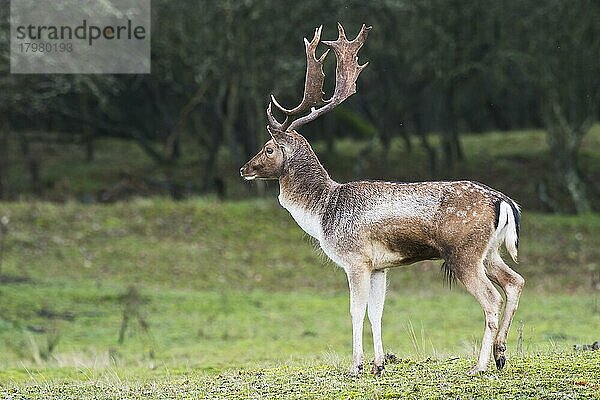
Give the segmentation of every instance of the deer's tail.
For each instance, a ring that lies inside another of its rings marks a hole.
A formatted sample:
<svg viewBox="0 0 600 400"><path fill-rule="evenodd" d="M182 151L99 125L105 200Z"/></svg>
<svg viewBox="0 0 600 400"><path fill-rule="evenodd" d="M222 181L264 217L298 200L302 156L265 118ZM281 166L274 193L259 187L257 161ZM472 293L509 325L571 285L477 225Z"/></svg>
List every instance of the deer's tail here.
<svg viewBox="0 0 600 400"><path fill-rule="evenodd" d="M497 218L496 231L495 233L501 243L503 239L505 245L512 259L517 263L518 256L519 234L521 213L519 205L515 202L509 199L502 199L497 205Z"/></svg>

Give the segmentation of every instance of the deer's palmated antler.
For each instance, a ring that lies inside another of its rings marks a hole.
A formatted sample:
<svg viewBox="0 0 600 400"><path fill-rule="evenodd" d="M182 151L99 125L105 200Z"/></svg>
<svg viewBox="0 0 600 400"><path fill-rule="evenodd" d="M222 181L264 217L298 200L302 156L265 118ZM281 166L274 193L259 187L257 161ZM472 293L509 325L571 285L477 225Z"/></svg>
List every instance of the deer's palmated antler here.
<svg viewBox="0 0 600 400"><path fill-rule="evenodd" d="M336 57L336 86L332 97L328 100L323 99L323 86L324 80L323 63L329 49L320 58L316 59L316 49L320 41L322 26L316 29L314 37L310 42L305 38L305 42L307 61L307 67L304 93L302 102L292 109L286 109L278 103L274 96L271 96L271 101L267 109L267 117L270 126L279 131L292 131L328 112L334 108L356 92L356 81L360 73L368 64L358 65L358 52L365 42L371 27L367 27L363 24L360 31L355 39L351 41L347 39L342 25L338 23L339 36L337 40L322 42L334 50ZM287 116L283 123L278 122L272 113L272 103ZM306 111L310 111L307 115L299 116Z"/></svg>
<svg viewBox="0 0 600 400"><path fill-rule="evenodd" d="M322 25L316 29L314 36L310 43L305 37L304 40L306 50L307 66L306 70L304 94L302 102L296 107L290 110L283 107L279 104L273 95L271 96L272 102L275 106L288 116L294 116L312 107L325 104L323 97L324 94L322 89L324 81L325 75L323 71L323 63L329 51L329 50L322 54L320 58L316 59L316 50L320 40L322 29Z"/></svg>

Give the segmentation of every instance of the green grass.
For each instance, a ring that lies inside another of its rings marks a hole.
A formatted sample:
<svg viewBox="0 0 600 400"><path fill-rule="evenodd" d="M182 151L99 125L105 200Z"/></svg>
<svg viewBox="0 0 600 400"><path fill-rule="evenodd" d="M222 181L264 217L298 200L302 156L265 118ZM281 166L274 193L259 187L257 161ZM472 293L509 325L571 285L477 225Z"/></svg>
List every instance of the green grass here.
<svg viewBox="0 0 600 400"><path fill-rule="evenodd" d="M552 352L514 358L511 368L500 373L494 372L475 377L467 377L463 371L469 364L469 360L457 357L446 359L423 359L405 358L396 364L389 365L383 378L367 376L352 379L345 374L344 367L334 362L324 363L297 362L249 370L232 370L220 373L184 367L175 370L163 367L152 370L138 368L125 370L117 367L101 370L86 368L57 370L53 377L36 371L13 373L4 383L0 383L0 394L12 399L41 398L79 399L100 397L117 399L130 398L295 398L299 399L348 398L408 398L412 399L433 398L441 399L454 398L504 399L511 398L559 399L574 398L600 398L600 356L599 352L579 354Z"/></svg>
<svg viewBox="0 0 600 400"><path fill-rule="evenodd" d="M385 350L399 355L403 362L389 367L384 379L365 376L354 380L345 375L352 349L346 277L342 271L326 262L289 216L272 200L229 202L201 199L178 202L156 199L109 205L29 203L0 203L0 216L10 216L0 269L0 396L17 398L232 397L361 398L365 397L552 398L599 396L599 352L572 352L572 346L599 340L600 304L598 271L600 216L554 216L525 212L518 270L528 280L509 340L509 362L504 372L491 371L478 378L467 378L463 373L474 361L484 324L479 304L458 284L450 290L444 286L438 263L431 262L391 271L383 328ZM131 319L122 344L117 341L125 309ZM369 323L365 324L366 359L372 357ZM518 327L522 327L522 347L517 351ZM134 287L140 295L126 297L127 287Z"/></svg>
<svg viewBox="0 0 600 400"><path fill-rule="evenodd" d="M324 259L275 199L222 203L209 199L192 200L178 203L159 199L116 204L110 206L69 203L62 205L43 203L5 203L0 205L0 213L11 218L1 273L28 276L42 282L50 280L93 281L100 285L106 283L132 284L203 290L219 290L223 289L281 291L308 289L337 292L347 290L344 274ZM528 289L557 290L572 292L590 290L594 287L600 255L597 239L600 235L600 215L574 216L545 215L524 211L519 270L528 280ZM440 263L428 262L411 267L395 270L391 275L390 286L392 290L429 291L441 289Z"/></svg>
<svg viewBox="0 0 600 400"><path fill-rule="evenodd" d="M180 365L189 365L195 368L223 368L284 361L295 357L325 362L328 353L349 355L351 331L347 293L327 294L306 290L290 293L245 292L231 291L214 292L166 289L145 287L141 293L149 301L139 309L149 327L146 333L134 317L122 345L117 343L123 306L119 299L123 290L117 287L79 284L75 286L57 281L54 285L8 285L2 288L3 308L0 341L4 350L1 366L7 368L19 367L108 366L113 362L123 366L166 364L174 368ZM390 293L384 316L384 342L387 349L397 354L424 357L435 357L456 355L475 356L483 325L480 306L462 290L449 293L441 289L437 293L419 294ZM523 324L523 351L527 353L547 350L568 351L577 343L590 343L596 340L600 317L594 295L546 295L525 293L515 325ZM38 360L50 336L59 335L58 345L48 360ZM71 313L73 320L40 316L40 310L50 310L59 315ZM518 335L515 327L509 339L514 355ZM370 354L371 341L370 334L365 334L365 347Z"/></svg>

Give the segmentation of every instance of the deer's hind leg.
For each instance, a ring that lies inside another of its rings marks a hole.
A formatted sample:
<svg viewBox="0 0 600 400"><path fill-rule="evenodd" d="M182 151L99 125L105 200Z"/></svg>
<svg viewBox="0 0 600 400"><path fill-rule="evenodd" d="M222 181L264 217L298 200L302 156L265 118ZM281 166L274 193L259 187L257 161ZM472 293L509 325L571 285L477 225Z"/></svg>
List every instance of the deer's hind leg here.
<svg viewBox="0 0 600 400"><path fill-rule="evenodd" d="M495 362L498 369L500 370L505 366L506 360L505 356L507 337L511 323L518 306L520 296L525 282L523 277L509 267L501 258L497 248L490 251L484 262L486 273L490 278L501 287L506 297L506 304L504 312L493 348Z"/></svg>
<svg viewBox="0 0 600 400"><path fill-rule="evenodd" d="M480 304L484 312L485 318L484 332L481 344L481 347L477 362L467 373L473 375L487 370L488 365L492 349L492 345L496 337L498 330L498 326L502 305L502 298L500 294L486 275L483 263L480 258L461 257L456 259L451 258L446 261L451 269L459 280L463 283L465 287L477 300Z"/></svg>

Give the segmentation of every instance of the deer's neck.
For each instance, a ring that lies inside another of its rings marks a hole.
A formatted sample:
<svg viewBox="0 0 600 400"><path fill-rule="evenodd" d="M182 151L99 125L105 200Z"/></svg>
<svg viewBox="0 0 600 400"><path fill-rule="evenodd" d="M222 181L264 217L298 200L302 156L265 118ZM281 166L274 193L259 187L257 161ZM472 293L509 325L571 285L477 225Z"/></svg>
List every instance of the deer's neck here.
<svg viewBox="0 0 600 400"><path fill-rule="evenodd" d="M289 162L285 174L279 179L280 187L279 203L287 209L298 224L305 232L317 239L321 238L321 222L324 211L331 192L337 184L332 180L313 152L311 151L293 158Z"/></svg>

